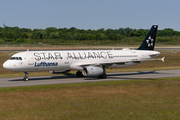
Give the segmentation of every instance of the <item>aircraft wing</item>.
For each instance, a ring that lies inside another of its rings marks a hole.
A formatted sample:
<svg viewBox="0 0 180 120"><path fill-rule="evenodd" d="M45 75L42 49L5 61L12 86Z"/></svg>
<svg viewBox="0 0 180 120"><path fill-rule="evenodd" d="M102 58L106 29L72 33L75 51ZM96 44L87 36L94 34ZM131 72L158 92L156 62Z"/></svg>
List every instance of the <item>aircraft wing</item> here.
<svg viewBox="0 0 180 120"><path fill-rule="evenodd" d="M123 65L127 63L141 63L141 61L128 61L124 62L115 61L111 62L99 62L101 63L93 62L89 62L77 63L79 62L71 64L70 67L70 68L74 69L72 68L77 69L82 69L83 67L90 66L100 66L98 67L103 66L108 67L115 64L118 65Z"/></svg>

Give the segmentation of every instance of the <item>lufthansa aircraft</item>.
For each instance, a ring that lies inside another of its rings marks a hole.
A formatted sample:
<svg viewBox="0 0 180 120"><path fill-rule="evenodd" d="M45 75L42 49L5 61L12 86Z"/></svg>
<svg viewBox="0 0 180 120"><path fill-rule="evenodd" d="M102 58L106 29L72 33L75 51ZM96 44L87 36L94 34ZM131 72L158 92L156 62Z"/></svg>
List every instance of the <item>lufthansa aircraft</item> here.
<svg viewBox="0 0 180 120"><path fill-rule="evenodd" d="M30 51L20 52L15 54L8 60L3 64L3 67L8 70L22 72L26 73L25 74L24 80L28 82L28 76L29 72L36 71L48 71L51 73L55 74L60 73L67 72L71 70L77 70L76 76L78 77L87 76L99 76L99 78L106 78L106 68L115 68L126 67L138 64L151 59L159 55L161 53L157 51L153 51L155 43L158 25L153 25L150 30L143 42L139 48L135 50L126 49L118 50L78 50L56 51Z"/></svg>

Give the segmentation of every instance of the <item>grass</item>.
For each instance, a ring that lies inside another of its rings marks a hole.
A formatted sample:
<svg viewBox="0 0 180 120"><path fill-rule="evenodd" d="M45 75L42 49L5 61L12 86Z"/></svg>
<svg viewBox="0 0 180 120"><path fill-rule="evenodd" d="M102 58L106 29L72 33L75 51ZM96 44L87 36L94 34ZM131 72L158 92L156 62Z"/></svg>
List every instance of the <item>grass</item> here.
<svg viewBox="0 0 180 120"><path fill-rule="evenodd" d="M0 118L5 120L12 119L16 120L23 119L37 119L41 120L46 119L60 119L64 120L68 119L79 120L83 119L88 120L94 119L95 120L100 120L112 119L116 120L123 119L131 119L135 120L144 119L152 120L157 119L180 119L180 109L179 111L180 103L180 78L161 78L157 79L134 80L126 81L110 81L87 83L64 84L56 85L50 85L34 86L22 87L4 88L0 88Z"/></svg>

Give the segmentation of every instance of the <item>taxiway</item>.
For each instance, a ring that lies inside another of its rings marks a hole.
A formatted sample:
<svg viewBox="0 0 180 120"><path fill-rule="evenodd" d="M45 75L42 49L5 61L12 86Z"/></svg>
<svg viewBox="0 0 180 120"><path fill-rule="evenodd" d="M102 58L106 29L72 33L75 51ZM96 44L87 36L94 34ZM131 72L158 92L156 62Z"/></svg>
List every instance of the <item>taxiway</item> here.
<svg viewBox="0 0 180 120"><path fill-rule="evenodd" d="M77 78L75 75L71 74L67 75L49 76L34 76L36 77L29 76L29 82L23 81L23 75L22 77L8 78L0 78L0 87L7 87L24 86L40 85L57 84L64 84L73 83L90 82L107 81L124 80L128 80L145 79L161 78L170 77L180 77L180 70L163 70L159 71L148 71L130 72L110 73L107 73L107 78L105 79L99 79L96 77L87 77Z"/></svg>

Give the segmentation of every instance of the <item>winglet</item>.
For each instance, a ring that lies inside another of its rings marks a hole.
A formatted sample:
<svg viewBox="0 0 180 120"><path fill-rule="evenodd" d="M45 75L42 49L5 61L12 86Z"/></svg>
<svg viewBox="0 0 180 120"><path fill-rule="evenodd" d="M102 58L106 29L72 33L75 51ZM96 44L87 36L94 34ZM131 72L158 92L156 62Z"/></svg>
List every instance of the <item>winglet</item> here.
<svg viewBox="0 0 180 120"><path fill-rule="evenodd" d="M141 45L137 50L154 50L155 43L156 37L158 26L159 25L153 25L148 33L146 37Z"/></svg>

